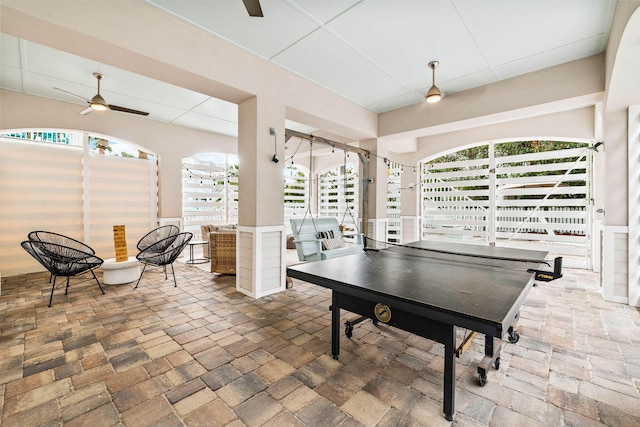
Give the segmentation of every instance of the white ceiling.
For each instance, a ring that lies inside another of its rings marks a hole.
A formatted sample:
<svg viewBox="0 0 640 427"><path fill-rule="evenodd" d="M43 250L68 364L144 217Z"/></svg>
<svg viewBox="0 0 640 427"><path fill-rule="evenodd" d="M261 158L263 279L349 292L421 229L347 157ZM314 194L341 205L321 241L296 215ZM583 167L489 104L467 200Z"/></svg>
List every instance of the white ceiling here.
<svg viewBox="0 0 640 427"><path fill-rule="evenodd" d="M147 0L148 2L317 83L373 111L381 112L420 102L431 83L431 74L427 67L428 61L439 60L440 65L436 72L436 83L446 95L596 54L605 50L615 7L614 0L261 0L264 18L249 17L241 0ZM1 51L0 86L7 89L80 104L79 112L87 105L81 99L52 88L57 87L89 99L96 93L96 81L91 72L98 71L105 75L100 91L108 103L150 112L149 119L230 135L237 135L237 105L0 33Z"/></svg>

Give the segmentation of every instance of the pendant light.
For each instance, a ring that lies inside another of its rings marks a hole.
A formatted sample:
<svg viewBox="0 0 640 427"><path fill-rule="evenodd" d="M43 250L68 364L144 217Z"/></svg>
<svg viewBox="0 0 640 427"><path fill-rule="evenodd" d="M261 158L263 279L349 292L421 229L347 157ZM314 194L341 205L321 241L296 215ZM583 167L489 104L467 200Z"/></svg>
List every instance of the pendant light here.
<svg viewBox="0 0 640 427"><path fill-rule="evenodd" d="M428 103L435 103L440 101L442 97L442 94L439 88L435 84L435 69L438 67L439 63L438 61L433 61L428 63L428 67L432 70L432 85L427 93L425 98Z"/></svg>

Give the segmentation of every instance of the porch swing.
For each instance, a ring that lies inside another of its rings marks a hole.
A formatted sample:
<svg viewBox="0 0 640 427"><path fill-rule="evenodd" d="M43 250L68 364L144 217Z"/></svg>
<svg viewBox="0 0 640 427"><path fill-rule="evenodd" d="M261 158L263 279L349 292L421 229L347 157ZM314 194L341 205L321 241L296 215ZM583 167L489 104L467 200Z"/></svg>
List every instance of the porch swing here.
<svg viewBox="0 0 640 427"><path fill-rule="evenodd" d="M307 208L302 219L290 219L291 228L299 260L304 261L316 261L339 257L360 252L364 249L363 237L362 233L342 234L340 226L336 217L322 217L314 218L311 208L312 194L312 182L309 181ZM313 164L312 160L313 144L311 140L309 155L309 176L313 178ZM344 237L354 238L354 242L350 244L345 244ZM354 219L348 205L343 217L343 222L348 212ZM346 174L345 176L345 200L346 198ZM345 152L345 173L346 171L346 150Z"/></svg>

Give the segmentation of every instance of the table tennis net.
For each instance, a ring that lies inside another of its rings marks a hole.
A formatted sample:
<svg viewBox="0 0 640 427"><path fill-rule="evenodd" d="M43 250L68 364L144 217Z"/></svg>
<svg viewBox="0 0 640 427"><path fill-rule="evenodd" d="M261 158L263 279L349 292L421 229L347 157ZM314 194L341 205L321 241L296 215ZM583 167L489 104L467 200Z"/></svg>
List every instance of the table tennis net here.
<svg viewBox="0 0 640 427"><path fill-rule="evenodd" d="M459 248L450 250L439 248L421 247L377 241L373 241L375 244L375 250L399 255L424 258L442 262L460 263L500 267L504 268L522 270L527 270L542 264L549 266L552 265L548 260L529 258L506 254L500 256L483 254L480 248L469 245L468 251L464 251ZM368 244L372 242L368 238Z"/></svg>

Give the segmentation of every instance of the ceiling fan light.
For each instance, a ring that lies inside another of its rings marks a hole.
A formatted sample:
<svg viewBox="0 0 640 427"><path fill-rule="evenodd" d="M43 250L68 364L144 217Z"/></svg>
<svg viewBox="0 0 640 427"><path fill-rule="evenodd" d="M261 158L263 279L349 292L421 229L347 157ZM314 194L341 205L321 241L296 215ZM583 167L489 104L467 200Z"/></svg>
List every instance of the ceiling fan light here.
<svg viewBox="0 0 640 427"><path fill-rule="evenodd" d="M439 88L435 84L435 69L439 66L439 61L432 61L428 63L428 68L432 69L432 85L425 97L428 103L435 103L439 102L442 98L442 94Z"/></svg>
<svg viewBox="0 0 640 427"><path fill-rule="evenodd" d="M90 107L95 110L100 111L105 111L109 108L103 104L95 103L91 103Z"/></svg>
<svg viewBox="0 0 640 427"><path fill-rule="evenodd" d="M432 86L427 93L425 98L428 103L435 103L439 102L442 98L442 94L440 90L437 86L433 85Z"/></svg>
<svg viewBox="0 0 640 427"><path fill-rule="evenodd" d="M108 109L106 102L103 97L99 94L97 94L91 99L90 106L92 109L100 111L104 111Z"/></svg>

